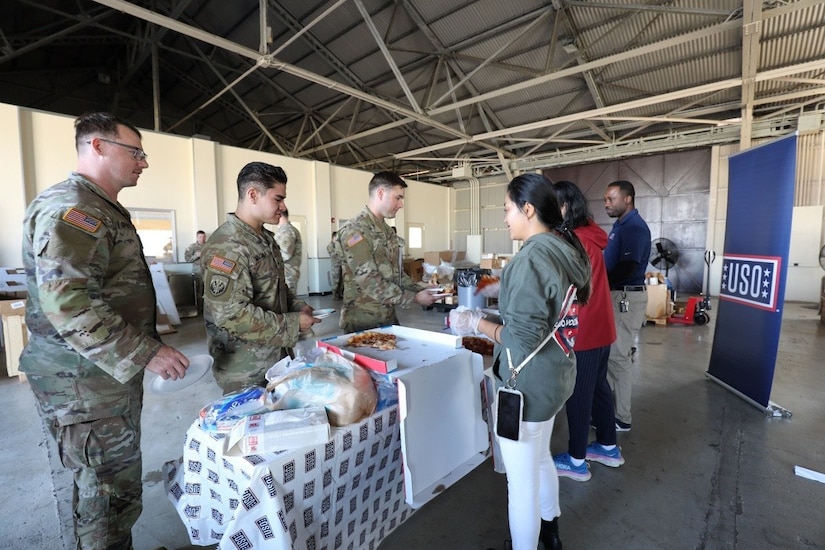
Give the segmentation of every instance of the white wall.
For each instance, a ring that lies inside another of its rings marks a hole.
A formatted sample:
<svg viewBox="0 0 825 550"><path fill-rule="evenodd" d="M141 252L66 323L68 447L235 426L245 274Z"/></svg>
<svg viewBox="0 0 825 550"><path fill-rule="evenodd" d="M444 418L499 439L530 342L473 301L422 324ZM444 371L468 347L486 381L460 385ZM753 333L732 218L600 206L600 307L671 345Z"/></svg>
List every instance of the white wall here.
<svg viewBox="0 0 825 550"><path fill-rule="evenodd" d="M177 250L181 261L184 248L195 240L195 233L202 229L209 234L225 219L226 213L234 211L237 203L236 178L241 167L250 161L260 161L282 166L288 177L286 203L292 215L306 217L305 252L308 258L326 257L326 247L333 229L332 218L351 218L367 203L370 172L217 144L211 141L165 134L141 129L144 148L148 155L149 168L144 171L136 187L124 190L119 196L120 203L129 208L171 209L175 211ZM3 199L0 203L0 266L17 267L22 265L21 249L22 225L25 207L38 193L63 180L76 166L76 154L73 144L74 133L72 117L30 110L0 103L0 124L3 129L3 138L0 142L0 160L4 169ZM449 240L449 189L440 186L410 181L404 208L396 221L401 232L406 214L415 215L415 222L427 224L427 238L433 249L442 249Z"/></svg>

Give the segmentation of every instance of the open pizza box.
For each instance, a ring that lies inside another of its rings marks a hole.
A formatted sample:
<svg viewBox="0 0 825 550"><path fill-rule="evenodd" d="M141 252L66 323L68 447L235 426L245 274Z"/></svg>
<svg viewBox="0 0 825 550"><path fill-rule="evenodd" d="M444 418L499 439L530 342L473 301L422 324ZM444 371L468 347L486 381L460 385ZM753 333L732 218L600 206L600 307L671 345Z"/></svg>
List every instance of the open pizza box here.
<svg viewBox="0 0 825 550"><path fill-rule="evenodd" d="M490 447L485 414L487 395L484 389L483 361L481 356L462 347L461 337L394 325L374 330L390 332L397 336L397 349L384 351L365 347L354 348L347 346L347 341L355 333L319 341L317 345L353 358L357 364L386 373L397 382L399 394L399 417L404 470L405 501L413 508L419 508L440 494L487 459Z"/></svg>
<svg viewBox="0 0 825 550"><path fill-rule="evenodd" d="M324 339L317 342L317 346L327 348L361 366L383 374L388 374L396 370L401 363L408 368L430 364L435 358L439 360L462 346L462 338L458 336L395 325L390 325L366 331L362 331ZM396 335L396 350L382 350L366 347L356 347L348 344L350 338L366 332L376 332Z"/></svg>

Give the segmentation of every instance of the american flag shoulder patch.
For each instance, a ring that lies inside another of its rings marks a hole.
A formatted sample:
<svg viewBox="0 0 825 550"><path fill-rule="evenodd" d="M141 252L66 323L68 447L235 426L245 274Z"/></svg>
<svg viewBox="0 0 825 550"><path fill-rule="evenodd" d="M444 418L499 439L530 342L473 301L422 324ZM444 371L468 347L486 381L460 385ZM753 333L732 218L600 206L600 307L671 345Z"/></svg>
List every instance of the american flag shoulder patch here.
<svg viewBox="0 0 825 550"><path fill-rule="evenodd" d="M75 207L71 207L62 217L63 220L76 227L90 233L94 233L103 225L101 220L82 211Z"/></svg>
<svg viewBox="0 0 825 550"><path fill-rule="evenodd" d="M347 246L350 248L361 242L363 240L363 236L360 234L355 234L346 241Z"/></svg>
<svg viewBox="0 0 825 550"><path fill-rule="evenodd" d="M231 274L236 264L235 262L225 258L218 256L214 256L210 262L209 267L228 274Z"/></svg>

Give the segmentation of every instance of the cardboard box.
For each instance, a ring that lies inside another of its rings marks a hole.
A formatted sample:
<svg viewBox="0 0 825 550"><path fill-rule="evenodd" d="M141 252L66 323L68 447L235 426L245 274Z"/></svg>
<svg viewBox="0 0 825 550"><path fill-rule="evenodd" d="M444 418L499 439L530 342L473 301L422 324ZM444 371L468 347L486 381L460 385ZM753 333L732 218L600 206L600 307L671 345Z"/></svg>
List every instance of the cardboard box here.
<svg viewBox="0 0 825 550"><path fill-rule="evenodd" d="M14 300L21 298L26 298L27 294L27 289L25 272L24 268L18 268L0 267L0 299Z"/></svg>
<svg viewBox="0 0 825 550"><path fill-rule="evenodd" d="M480 268L485 269L500 269L502 266L501 259L495 257L493 258L482 258L480 262Z"/></svg>
<svg viewBox="0 0 825 550"><path fill-rule="evenodd" d="M414 282L418 282L422 280L423 272L423 259L404 259L403 262L403 268L405 272Z"/></svg>
<svg viewBox="0 0 825 550"><path fill-rule="evenodd" d="M393 350L378 350L374 348L348 346L348 339L358 332L318 340L316 345L330 350L342 356L360 366L384 374L391 373L397 369L399 359L409 365L424 363L433 358L426 356L427 352L431 353L437 350L448 353L463 346L461 336L445 333L438 333L396 325L392 325L369 330L371 332L380 332L394 334L397 339L397 348ZM411 344L419 341L428 343L420 348Z"/></svg>
<svg viewBox="0 0 825 550"><path fill-rule="evenodd" d="M25 323L25 300L6 300L0 302L0 318L2 319L3 339L8 376L19 376L19 357L28 341L28 330Z"/></svg>
<svg viewBox="0 0 825 550"><path fill-rule="evenodd" d="M464 348L461 337L440 331L429 331L394 325L374 330L383 331L391 330L398 338L397 349L384 351L371 348L351 348L379 362L394 361L398 367L388 375L398 386L398 410L404 471L403 485L407 503L414 508L418 508L437 496L487 459L490 440L485 415L490 418L481 389L483 378L483 357ZM351 334L325 340L329 343L345 345Z"/></svg>
<svg viewBox="0 0 825 550"><path fill-rule="evenodd" d="M647 285L647 297L646 320L666 320L672 313L671 303L668 290L666 284L658 284L654 285Z"/></svg>
<svg viewBox="0 0 825 550"><path fill-rule="evenodd" d="M228 456L243 456L294 449L306 446L326 443L330 438L330 428L325 407L310 407L301 409L279 410L246 417L236 423L225 442L224 454Z"/></svg>
<svg viewBox="0 0 825 550"><path fill-rule="evenodd" d="M464 260L466 255L465 251L458 251L446 250L444 251L430 251L424 253L424 262L433 265L440 265L441 261L448 263L453 263Z"/></svg>

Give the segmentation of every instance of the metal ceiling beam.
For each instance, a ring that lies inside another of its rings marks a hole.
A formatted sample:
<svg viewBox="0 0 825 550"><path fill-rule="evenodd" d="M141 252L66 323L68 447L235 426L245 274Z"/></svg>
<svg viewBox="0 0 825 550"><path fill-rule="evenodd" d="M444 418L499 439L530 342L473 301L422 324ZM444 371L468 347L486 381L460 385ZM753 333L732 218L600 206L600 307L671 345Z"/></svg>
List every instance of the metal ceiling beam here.
<svg viewBox="0 0 825 550"><path fill-rule="evenodd" d="M91 25L111 15L111 12L103 12L91 18L61 30L42 39L23 47L6 54L0 57L0 64L4 63L55 41L65 36L75 32L83 28Z"/></svg>
<svg viewBox="0 0 825 550"><path fill-rule="evenodd" d="M503 133L516 133L532 130L564 123L569 121L595 117L614 112L618 112L663 103L697 95L723 90L741 85L742 79L734 78L658 95L654 97L640 99L611 106L601 109L597 109L530 123L496 132L474 135L474 141L497 137ZM825 59L818 60L762 72L755 75L754 81L765 81L792 74L825 68Z"/></svg>
<svg viewBox="0 0 825 550"><path fill-rule="evenodd" d="M520 83L488 92L484 94L478 94L467 99L427 111L429 115L441 114L461 107L517 92L521 90L555 80L576 75L583 72L642 55L656 52L688 41L701 39L719 33L738 29L741 24L737 21L731 21L644 46L625 52L559 71ZM423 150L437 150L438 146L426 146ZM377 130L390 129L390 124L377 128ZM483 141L478 144L484 146ZM503 135L509 133L505 130Z"/></svg>
<svg viewBox="0 0 825 550"><path fill-rule="evenodd" d="M149 40L141 40L136 42L140 45L141 52L133 64L131 64L128 70L121 79L121 86L128 84L145 61L150 54L154 55L155 51L159 49L159 45L169 30L158 26L156 32L154 32ZM172 18L177 19L191 2L193 0L187 0L178 3L170 14Z"/></svg>
<svg viewBox="0 0 825 550"><path fill-rule="evenodd" d="M435 115L456 107L460 107L481 101L484 101L564 78L577 75L583 72L659 51L694 40L699 40L720 33L734 30L741 27L738 21L723 23L653 43L621 53L608 56L573 67L560 70L529 80L487 92L476 97L466 99L452 105L447 105L428 111L429 115Z"/></svg>
<svg viewBox="0 0 825 550"><path fill-rule="evenodd" d="M537 156L530 159L511 161L511 169L522 171L594 162L602 160L610 160L660 152L679 150L738 142L740 131L738 124L724 127L718 127L670 133L642 138L623 144L615 143L607 145L600 145L573 150L559 151ZM770 137L782 135L775 129L783 123L789 123L787 119L777 118L754 123L754 137Z"/></svg>
<svg viewBox="0 0 825 550"><path fill-rule="evenodd" d="M642 4L627 4L609 3L575 0L565 0L565 6L622 11L634 11L686 15L692 15L712 17L727 17L731 12L724 10L716 10L696 8L681 8L674 6Z"/></svg>
<svg viewBox="0 0 825 550"><path fill-rule="evenodd" d="M465 75L459 65L451 59L442 60L441 54L447 52L447 50L439 38L434 32L426 23L416 9L412 5L409 0L400 0L407 13L412 19L418 29L436 49L436 53L439 55L437 65L443 63L462 79ZM488 118L498 127L503 127L504 125L495 113L489 112L487 106L483 103L479 103L479 113L483 124L488 130L492 130ZM470 81L466 81L465 86L472 95L478 95L478 90ZM431 91L435 88L434 82ZM438 67L436 67L436 72L433 78L437 73ZM428 96L427 100L428 104L430 100Z"/></svg>
<svg viewBox="0 0 825 550"><path fill-rule="evenodd" d="M692 96L705 94L727 89L741 85L741 78L729 79L659 95L592 110L580 112L526 124L501 130L479 134L472 136L472 142L480 142L484 140L557 125L579 120L590 119L604 115L672 101ZM825 59L767 71L755 75L755 81L770 80L792 74L825 68ZM417 155L421 153L438 150L439 146L430 147L396 154L396 158L403 158ZM447 148L455 146L455 141L445 142L441 148Z"/></svg>
<svg viewBox="0 0 825 550"><path fill-rule="evenodd" d="M541 23L553 12L546 10L542 15L531 22L512 38L501 46L486 59L477 65L470 73L465 76L434 102L427 109L433 109L452 94L455 90L480 70L486 66L514 43L521 39L522 37L536 26Z"/></svg>
<svg viewBox="0 0 825 550"><path fill-rule="evenodd" d="M347 65L343 63L322 43L315 38L308 30L323 18L327 16L338 7L349 0L339 0L328 8L311 22L307 25L303 25L293 17L291 13L286 10L277 2L273 0L269 0L269 5L281 18L284 24L293 30L294 34L283 44L273 51L271 55L276 56L288 45L300 37L337 72L348 82L361 90L369 92L371 88L357 76ZM422 145L428 144L419 134L406 127L401 127L401 131L405 133L409 138ZM399 120L400 114L391 111L383 110L386 116L392 120ZM319 109L326 108L326 104L315 107Z"/></svg>
<svg viewBox="0 0 825 550"><path fill-rule="evenodd" d="M423 112L397 65L372 19L368 11L361 0L353 0L367 27L374 39L378 47L402 89L410 105L417 114Z"/></svg>
<svg viewBox="0 0 825 550"><path fill-rule="evenodd" d="M743 4L741 66L742 81L741 100L742 105L741 116L742 121L740 141L744 150L751 146L751 128L753 116L753 104L755 96L755 78L757 73L761 47L760 40L762 25L761 17L762 5L762 0L744 0Z"/></svg>
<svg viewBox="0 0 825 550"><path fill-rule="evenodd" d="M305 146L307 142L308 142L319 133L321 129L328 125L333 118L345 107L352 98L348 98L342 102L338 109L325 119L320 126L315 129L315 131L305 138L300 144L295 147L296 150L300 148Z"/></svg>
<svg viewBox="0 0 825 550"><path fill-rule="evenodd" d="M250 108L237 92L233 88L242 77L229 84L222 74L211 64L205 54L195 45L192 47L202 56L203 60L207 65L213 71L215 75L225 86L224 90L228 90L234 96L236 100L252 120L259 128L263 134L267 136L272 144L285 156L290 156L286 149L274 135L269 130L254 111Z"/></svg>
<svg viewBox="0 0 825 550"><path fill-rule="evenodd" d="M602 58L577 66L558 71L527 81L499 89L471 98L463 100L453 105L446 105L427 112L431 115L435 115L455 108L505 95L562 78L572 76L590 70L618 62L655 52L690 41L702 39L712 35L741 28L741 23L735 20L731 20L702 29L653 43L631 50ZM781 16L816 5L820 4L822 0L801 0L795 3L763 12L762 19Z"/></svg>

